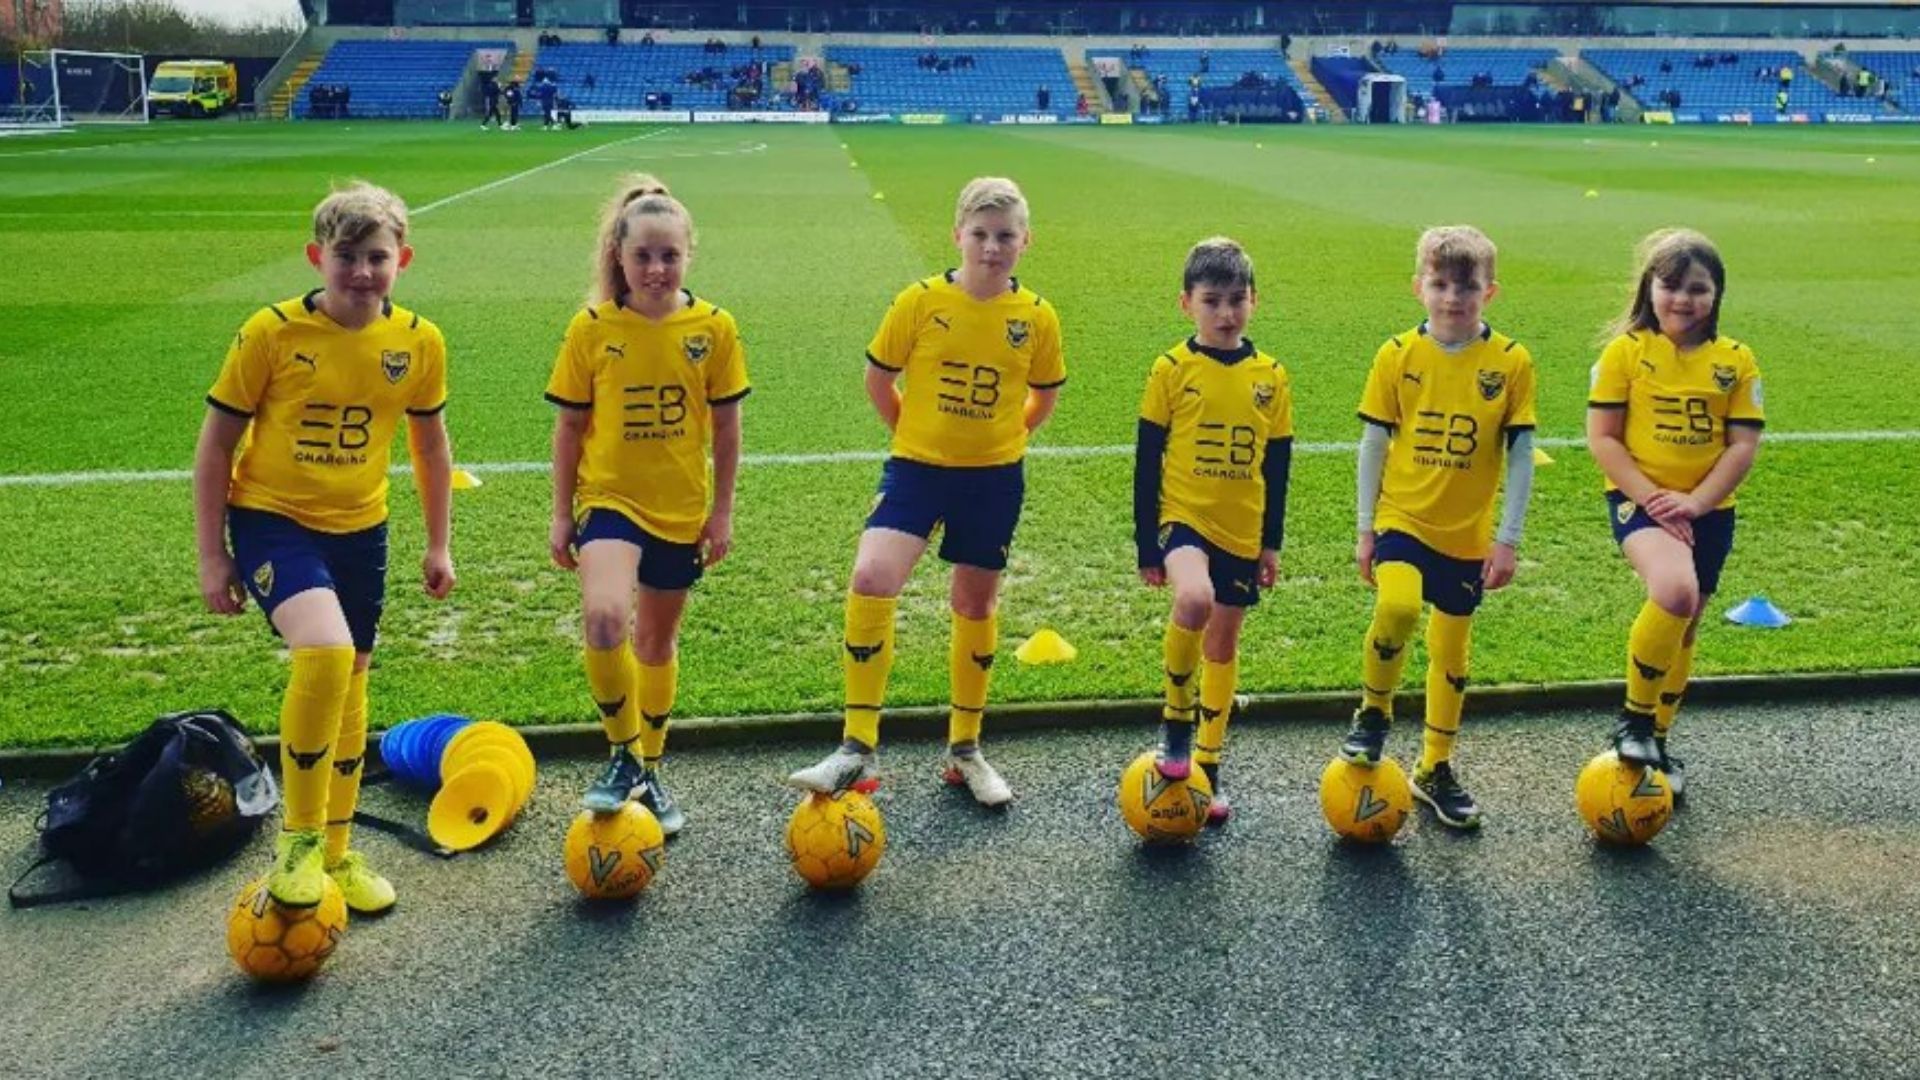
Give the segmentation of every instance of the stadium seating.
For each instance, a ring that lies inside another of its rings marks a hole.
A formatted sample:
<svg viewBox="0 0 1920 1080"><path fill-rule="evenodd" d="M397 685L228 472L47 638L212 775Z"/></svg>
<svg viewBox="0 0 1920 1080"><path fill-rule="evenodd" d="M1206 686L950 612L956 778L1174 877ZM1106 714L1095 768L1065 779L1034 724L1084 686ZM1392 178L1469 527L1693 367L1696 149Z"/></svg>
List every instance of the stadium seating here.
<svg viewBox="0 0 1920 1080"><path fill-rule="evenodd" d="M1713 67L1697 66L1701 52L1684 50L1633 49L1582 49L1581 57L1619 84L1645 108L1662 109L1661 94L1670 89L1680 94L1680 111L1693 112L1725 110L1772 113L1776 108L1777 78L1760 76L1759 69L1764 66L1772 72L1789 65L1796 74L1789 92L1788 110L1794 112L1824 113L1830 110L1854 111L1858 104L1840 97L1810 72L1798 54L1783 50L1722 51L1713 54ZM1642 85L1627 90L1630 79L1637 75L1645 80ZM1663 61L1670 70L1661 71Z"/></svg>
<svg viewBox="0 0 1920 1080"><path fill-rule="evenodd" d="M1913 112L1920 104L1920 66L1920 51L1855 51L1848 56L1853 63L1873 73L1877 78L1886 82L1903 111Z"/></svg>
<svg viewBox="0 0 1920 1080"><path fill-rule="evenodd" d="M1430 96L1434 93L1436 70L1444 73L1443 86L1466 87L1476 75L1486 74L1491 76L1493 87L1521 87L1529 75L1546 67L1558 54L1552 49L1449 48L1438 58L1424 58L1412 51L1381 53L1376 57L1377 64L1386 72L1401 76L1406 80L1408 93Z"/></svg>
<svg viewBox="0 0 1920 1080"><path fill-rule="evenodd" d="M1138 61L1122 56L1127 65L1144 70L1150 78L1165 74L1170 95L1177 104L1183 104L1185 91L1192 76L1199 74L1202 89L1232 86L1248 72L1254 72L1271 81L1292 87L1304 100L1312 102L1312 96L1280 53L1269 50L1150 49ZM1208 55L1208 71L1200 72L1202 55Z"/></svg>
<svg viewBox="0 0 1920 1080"><path fill-rule="evenodd" d="M973 57L973 66L940 71L919 66L927 48L847 47L830 47L825 55L831 63L857 66L860 73L852 78L848 95L857 101L860 112L915 112L995 115L1036 113L1037 88L1045 85L1051 94L1047 113L1062 116L1073 114L1078 92L1061 51L1051 48L985 48L973 50L935 49L931 51L949 58L960 52Z"/></svg>
<svg viewBox="0 0 1920 1080"><path fill-rule="evenodd" d="M762 46L757 52L736 45L723 53L709 53L699 44L619 45L565 43L546 46L535 56L534 68L554 72L561 90L581 110L611 109L626 110L642 108L649 92L671 93L674 109L727 109L729 90L737 81L729 76L732 70L758 58L767 69L764 105L785 88L772 85L771 67L795 59L792 46ZM705 86L687 83L687 75L709 68L720 76Z"/></svg>
<svg viewBox="0 0 1920 1080"><path fill-rule="evenodd" d="M350 116L387 119L435 118L441 115L436 95L457 85L475 51L482 49L512 50L506 41L346 40L334 43L305 86L346 86L351 89ZM295 118L308 118L312 106L304 91L292 105Z"/></svg>

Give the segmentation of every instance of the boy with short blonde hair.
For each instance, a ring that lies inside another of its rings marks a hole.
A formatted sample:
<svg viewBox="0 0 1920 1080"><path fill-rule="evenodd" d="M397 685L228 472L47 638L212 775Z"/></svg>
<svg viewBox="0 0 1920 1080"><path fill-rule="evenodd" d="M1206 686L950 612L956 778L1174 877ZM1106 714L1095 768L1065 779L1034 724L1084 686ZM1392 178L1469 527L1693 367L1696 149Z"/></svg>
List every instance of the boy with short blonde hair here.
<svg viewBox="0 0 1920 1080"><path fill-rule="evenodd" d="M1482 811L1460 784L1451 762L1467 685L1471 619L1485 591L1501 589L1512 579L1532 478L1532 434L1535 424L1535 375L1528 350L1482 322L1484 306L1497 294L1495 246L1471 225L1427 229L1418 243L1413 292L1427 310L1426 322L1391 339L1377 351L1358 411L1363 427L1358 473L1356 561L1361 578L1378 591L1363 651L1363 701L1340 755L1358 765L1381 761L1406 650L1424 603L1433 609L1427 632L1426 718L1422 757L1414 772L1414 792L1446 826L1476 828ZM1505 496L1497 531L1492 530L1493 505L1504 478Z"/></svg>

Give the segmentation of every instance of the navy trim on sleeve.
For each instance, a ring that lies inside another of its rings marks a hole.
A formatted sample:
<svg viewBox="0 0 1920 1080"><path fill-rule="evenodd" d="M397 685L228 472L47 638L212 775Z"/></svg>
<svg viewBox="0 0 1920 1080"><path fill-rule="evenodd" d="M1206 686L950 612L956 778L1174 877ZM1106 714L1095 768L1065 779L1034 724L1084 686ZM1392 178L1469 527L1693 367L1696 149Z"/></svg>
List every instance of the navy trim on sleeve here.
<svg viewBox="0 0 1920 1080"><path fill-rule="evenodd" d="M592 402L574 402L548 393L543 395L547 401L559 407L581 411L591 410Z"/></svg>
<svg viewBox="0 0 1920 1080"><path fill-rule="evenodd" d="M870 353L866 353L866 358L870 364L883 370L895 373L901 372L902 368L891 366L881 361Z"/></svg>
<svg viewBox="0 0 1920 1080"><path fill-rule="evenodd" d="M1163 554L1159 549L1158 540L1161 476L1169 434L1168 429L1141 417L1137 423L1134 481L1134 535L1138 566L1143 569L1163 566Z"/></svg>
<svg viewBox="0 0 1920 1080"><path fill-rule="evenodd" d="M444 399L439 405L426 409L417 409L409 408L405 410L408 416L419 418L430 417L441 413L446 409L448 402Z"/></svg>
<svg viewBox="0 0 1920 1080"><path fill-rule="evenodd" d="M1628 408L1628 402L1604 402L1589 400L1588 405L1588 409L1621 410Z"/></svg>
<svg viewBox="0 0 1920 1080"><path fill-rule="evenodd" d="M1397 425L1381 419L1370 416L1361 411L1356 413L1357 418L1364 422L1386 430L1392 432L1396 430Z"/></svg>
<svg viewBox="0 0 1920 1080"><path fill-rule="evenodd" d="M1283 546L1293 443L1292 437L1269 440L1262 469L1265 486L1265 504L1262 517L1262 549L1278 550Z"/></svg>
<svg viewBox="0 0 1920 1080"><path fill-rule="evenodd" d="M1064 385L1067 380L1063 379L1048 383L1029 383L1029 389L1041 390L1056 389Z"/></svg>
<svg viewBox="0 0 1920 1080"><path fill-rule="evenodd" d="M1726 426L1731 426L1751 427L1757 429L1765 428L1765 421L1760 419L1740 418L1730 418L1725 421Z"/></svg>
<svg viewBox="0 0 1920 1080"><path fill-rule="evenodd" d="M253 413L232 406L220 401L210 394L204 399L209 406L225 414L244 419L249 419L253 418Z"/></svg>
<svg viewBox="0 0 1920 1080"><path fill-rule="evenodd" d="M709 406L715 406L733 404L739 402L752 392L752 388L748 387L734 394L709 400Z"/></svg>

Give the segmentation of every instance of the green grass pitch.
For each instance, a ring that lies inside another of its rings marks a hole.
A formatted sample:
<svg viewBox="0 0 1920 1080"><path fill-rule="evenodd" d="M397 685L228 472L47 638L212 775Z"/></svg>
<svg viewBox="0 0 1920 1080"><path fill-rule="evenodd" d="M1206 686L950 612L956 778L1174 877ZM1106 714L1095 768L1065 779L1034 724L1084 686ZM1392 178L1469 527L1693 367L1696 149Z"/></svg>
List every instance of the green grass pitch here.
<svg viewBox="0 0 1920 1080"><path fill-rule="evenodd" d="M1376 344L1421 317L1407 286L1418 229L1461 220L1485 227L1503 251L1491 321L1530 346L1540 367L1542 435L1577 438L1598 329L1621 305L1635 239L1663 224L1698 226L1721 243L1731 268L1723 327L1753 345L1766 376L1773 437L1743 493L1738 543L1699 652L1701 674L1909 666L1920 656L1920 478L1911 321L1920 286L1920 141L1881 129L966 129L714 127L480 134L470 125L223 125L0 140L0 567L0 745L27 746L120 739L163 710L220 703L261 731L274 727L284 662L254 612L234 621L205 614L197 598L188 483L177 476L103 480L98 472L184 470L225 342L252 310L315 284L301 253L309 209L331 181L360 176L395 188L414 205L417 258L395 295L440 323L450 341L455 455L464 467L543 461L552 417L540 395L563 325L582 297L597 211L622 170L657 171L691 206L700 233L691 286L737 314L753 372L734 556L696 592L683 639L682 717L837 708L840 604L856 537L878 473L874 462L780 458L886 447L860 389L863 346L895 289L952 263L951 206L958 185L977 173L1015 176L1033 201L1035 242L1019 272L1061 311L1072 378L1040 447L1094 449L1032 460L1028 504L1004 593L1003 646L1051 625L1081 649L1074 665L997 669L995 701L1106 698L1154 694L1166 598L1136 583L1129 539L1129 440L1148 362L1185 331L1174 302L1185 248L1215 232L1238 237L1257 258L1263 302L1251 335L1291 369L1303 443L1351 443L1360 382ZM375 726L440 709L522 723L589 720L573 581L544 558L547 478L534 468L483 472L485 487L456 496L456 596L432 605L416 584L421 528L410 484L395 483L393 576L374 685ZM1517 583L1481 609L1473 673L1481 684L1617 677L1637 588L1605 528L1596 469L1581 448L1560 445L1538 481ZM1296 466L1283 580L1248 622L1242 680L1249 691L1352 687L1370 598L1351 567L1352 457L1337 447L1309 447ZM944 580L930 559L905 594L893 703L939 703L946 694ZM1721 620L1727 606L1763 592L1798 619L1785 632L1742 631ZM26 474L79 474L66 483L19 483Z"/></svg>

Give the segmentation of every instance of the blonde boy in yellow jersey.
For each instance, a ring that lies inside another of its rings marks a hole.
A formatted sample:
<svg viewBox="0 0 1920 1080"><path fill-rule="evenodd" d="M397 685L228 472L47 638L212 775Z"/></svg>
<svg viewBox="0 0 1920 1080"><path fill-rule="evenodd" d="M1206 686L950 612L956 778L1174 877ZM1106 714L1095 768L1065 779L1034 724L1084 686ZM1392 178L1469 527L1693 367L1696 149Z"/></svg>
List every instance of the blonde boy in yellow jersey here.
<svg viewBox="0 0 1920 1080"><path fill-rule="evenodd" d="M1139 575L1150 587L1172 586L1172 610L1162 643L1165 704L1157 769L1169 779L1185 779L1195 758L1214 786L1206 824L1223 825L1231 810L1220 784L1219 766L1238 675L1238 642L1246 613L1277 580L1292 448L1292 395L1287 371L1243 335L1257 305L1253 263L1237 242L1216 236L1191 248L1184 267L1181 309L1194 322L1195 334L1155 359L1149 375L1138 420L1134 483L1134 529Z"/></svg>
<svg viewBox="0 0 1920 1080"><path fill-rule="evenodd" d="M1621 760L1661 768L1675 797L1684 796L1685 764L1668 752L1667 739L1690 674L1700 614L1717 587L1734 538L1736 490L1754 465L1764 423L1762 379L1750 348L1720 333L1719 316L1727 278L1719 252L1705 236L1688 229L1658 231L1644 240L1634 295L1593 371L1587 426L1589 448L1606 476L1608 509L1616 542L1645 585L1647 597L1629 632L1626 701L1613 740Z"/></svg>
<svg viewBox="0 0 1920 1080"><path fill-rule="evenodd" d="M555 361L545 397L558 407L553 442L553 500L548 552L558 566L576 571L582 594L587 680L610 745L608 764L581 802L597 814L615 811L632 796L654 813L667 836L678 834L687 818L661 781L660 766L678 682L678 633L692 585L729 554L741 438L741 404L750 391L743 347L733 316L682 287L695 248L692 217L657 179L643 174L631 177L603 215L591 305L573 317Z"/></svg>
<svg viewBox="0 0 1920 1080"><path fill-rule="evenodd" d="M1381 761L1406 652L1424 603L1432 606L1427 633L1426 714L1422 756L1414 772L1414 793L1448 827L1477 828L1482 811L1460 783L1451 761L1467 685L1471 620L1486 590L1499 590L1512 580L1533 478L1532 435L1535 425L1535 372L1528 350L1483 323L1482 311L1497 293L1495 245L1476 228L1455 226L1428 229L1419 240L1413 289L1429 315L1422 325L1390 339L1376 354L1359 407L1364 432L1359 452L1356 562L1362 579L1378 590L1374 613L1363 648L1363 701L1340 755L1363 766ZM1496 530L1491 513L1504 476L1504 504Z"/></svg>
<svg viewBox="0 0 1920 1080"><path fill-rule="evenodd" d="M945 529L939 556L952 564L949 751L942 771L948 783L963 784L979 803L995 808L1011 801L1011 789L979 751L980 729L997 642L997 595L1024 496L1023 460L1028 436L1050 417L1066 378L1058 320L1052 306L1012 276L1030 239L1028 205L1016 184L1003 178L979 178L966 185L959 198L953 235L963 265L909 286L896 297L868 348L867 395L893 435L892 448L858 551L846 607L844 643L845 721L841 746L821 761L789 776L790 785L828 793L874 777L880 715L893 656L896 601L936 527Z"/></svg>
<svg viewBox="0 0 1920 1080"><path fill-rule="evenodd" d="M316 209L307 258L323 277L323 288L260 310L238 331L211 391L194 461L194 500L201 592L211 611L238 615L250 593L291 651L291 673L280 716L285 818L268 887L275 901L292 908L317 905L330 875L356 913L383 911L394 903L394 888L348 846L367 738L367 674L386 591L389 450L404 417L428 533L422 572L426 594L442 600L456 581L449 552L451 463L443 411L447 398L445 346L436 326L388 299L396 275L411 262L406 206L395 195L371 185L357 184L328 196Z"/></svg>

